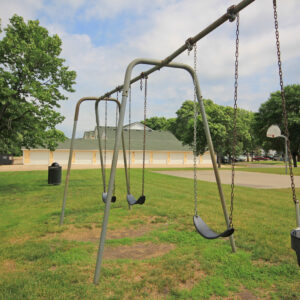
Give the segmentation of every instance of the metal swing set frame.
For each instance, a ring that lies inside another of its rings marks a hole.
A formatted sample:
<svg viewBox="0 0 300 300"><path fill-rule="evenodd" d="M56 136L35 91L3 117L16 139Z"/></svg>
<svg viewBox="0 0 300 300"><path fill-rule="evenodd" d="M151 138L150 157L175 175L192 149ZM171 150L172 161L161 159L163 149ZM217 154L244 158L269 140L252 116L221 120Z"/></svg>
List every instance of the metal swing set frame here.
<svg viewBox="0 0 300 300"><path fill-rule="evenodd" d="M211 158L220 199L227 228L231 228L231 224L227 210L216 160L213 145L207 120L199 83L196 72L191 66L180 63L172 62L174 59L186 50L191 51L194 44L227 21L233 22L236 18L237 14L246 7L256 0L244 0L239 3L228 8L227 12L210 25L193 37L189 38L183 45L170 55L162 60L157 60L142 58L135 59L127 67L124 80L124 84L119 86L99 97L86 97L79 100L76 105L73 129L69 157L62 208L60 223L62 226L64 218L67 195L75 136L80 106L83 101L96 101L95 110L96 112L97 126L99 126L99 118L97 117L98 107L98 103L102 100L108 100L115 101L119 106L119 118L116 132L111 169L106 199L112 199L119 151L122 141L126 182L128 186L128 177L123 132L123 127L126 105L129 94L129 89L132 84L165 67L170 68L182 69L186 71L191 75L194 86L195 95L200 107L200 111L202 118L206 137ZM100 239L94 276L94 284L98 284L99 282L101 268L111 203L111 201L105 201L105 206ZM154 66L137 76L131 80L132 71L134 67L141 64ZM112 94L122 92L122 100L120 105L117 99L111 98ZM230 245L234 253L236 249L233 233L229 237ZM299 217L299 201L296 205L296 213ZM103 159L100 155L102 170L103 168ZM99 149L100 153L101 146L99 142ZM298 222L297 226L300 227L300 221Z"/></svg>

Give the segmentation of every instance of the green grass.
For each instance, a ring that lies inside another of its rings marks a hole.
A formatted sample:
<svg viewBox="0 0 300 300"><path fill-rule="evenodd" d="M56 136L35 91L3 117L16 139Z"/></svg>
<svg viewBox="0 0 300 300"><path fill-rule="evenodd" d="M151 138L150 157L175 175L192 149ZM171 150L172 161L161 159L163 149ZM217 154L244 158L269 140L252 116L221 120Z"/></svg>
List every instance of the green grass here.
<svg viewBox="0 0 300 300"><path fill-rule="evenodd" d="M166 254L144 260L130 259L108 259L104 260L100 283L97 287L92 282L98 243L93 241L70 240L63 237L77 229L86 232L101 227L104 205L101 199L100 170L73 170L71 174L65 222L61 228L58 224L63 193L63 184L59 186L47 186L47 172L41 171L0 173L0 299L176 299L208 299L212 297L233 297L246 290L253 295L275 299L300 299L300 269L297 265L295 253L290 247L290 230L295 226L294 209L289 189L259 190L242 187L236 187L234 211L235 236L238 252L233 255L228 239L205 240L196 233L193 226L193 180L154 173L147 169L145 176L146 180L145 188L147 199L145 205L128 210L125 194L124 170L118 168L116 182L117 202L112 205L109 222L109 229L115 232L148 228L143 235L107 240L108 247L132 247L150 242L154 248L162 244L173 245L172 250ZM203 218L216 230L224 230L224 221L215 183L199 182L198 189L199 198L198 209ZM141 189L141 169L131 169L132 194L139 197ZM230 194L230 186L224 184L224 192L227 200ZM274 172L274 167L266 169Z"/></svg>
<svg viewBox="0 0 300 300"><path fill-rule="evenodd" d="M243 162L240 164L247 164L250 165L248 164L256 165L254 164L265 165L273 165L284 166L284 162L282 161L264 160L266 161L261 160L259 161L255 161Z"/></svg>
<svg viewBox="0 0 300 300"><path fill-rule="evenodd" d="M256 172L262 173L275 174L286 175L285 172L285 168L276 168L278 167L270 168L266 168L262 167L258 168L251 167L251 168L244 167L240 167L235 169L238 171ZM300 169L299 167L297 168L293 168L293 174L296 176L300 176ZM288 173L287 173L289 176L289 169L288 167Z"/></svg>

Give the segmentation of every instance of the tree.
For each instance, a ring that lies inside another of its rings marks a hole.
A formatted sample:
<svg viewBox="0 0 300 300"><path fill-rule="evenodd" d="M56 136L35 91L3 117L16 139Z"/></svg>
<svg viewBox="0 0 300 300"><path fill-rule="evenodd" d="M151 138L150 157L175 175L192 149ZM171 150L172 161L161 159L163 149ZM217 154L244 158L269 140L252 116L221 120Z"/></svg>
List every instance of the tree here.
<svg viewBox="0 0 300 300"><path fill-rule="evenodd" d="M72 87L75 83L76 74L75 71L70 71L64 64L65 60L60 57L62 43L60 39L57 35L50 36L47 30L39 25L39 21L29 21L25 23L22 17L15 15L10 19L10 24L4 29L5 34L0 41L0 152L10 153L14 152L22 146L28 148L39 146L50 148L52 151L57 146L57 142L64 140L64 134L54 128L56 125L62 122L64 118L56 109L60 107L58 101L68 99L63 93L63 91L74 92Z"/></svg>
<svg viewBox="0 0 300 300"><path fill-rule="evenodd" d="M147 126L154 130L167 130L168 128L168 120L164 117L150 117L152 118L147 118L145 123L146 125ZM141 122L144 123L144 121Z"/></svg>
<svg viewBox="0 0 300 300"><path fill-rule="evenodd" d="M264 149L274 149L278 151L284 151L284 144L282 139L270 139L266 137L266 133L269 126L276 124L281 128L282 134L284 134L284 122L282 112L281 91L276 91L270 95L269 99L260 106L259 111L255 115L255 126L254 126L257 137ZM284 88L286 99L286 106L288 118L288 126L292 158L293 158L294 167L297 167L297 155L299 155L300 147L300 85L292 84L294 85L289 85Z"/></svg>
<svg viewBox="0 0 300 300"><path fill-rule="evenodd" d="M233 140L233 108L215 104L212 100L203 99L204 103L208 122L212 139L217 157L220 167L220 160L222 156L227 155L232 156ZM177 118L175 124L172 128L174 135L185 144L192 146L193 142L194 114L194 105L192 101L185 101L177 112ZM244 110L238 109L237 128L237 138L236 153L238 154L247 151L250 147L251 149L252 139L250 128L252 117L252 113ZM197 153L204 153L207 149L207 143L201 115L200 113L197 120ZM199 104L197 105L199 112L200 110Z"/></svg>

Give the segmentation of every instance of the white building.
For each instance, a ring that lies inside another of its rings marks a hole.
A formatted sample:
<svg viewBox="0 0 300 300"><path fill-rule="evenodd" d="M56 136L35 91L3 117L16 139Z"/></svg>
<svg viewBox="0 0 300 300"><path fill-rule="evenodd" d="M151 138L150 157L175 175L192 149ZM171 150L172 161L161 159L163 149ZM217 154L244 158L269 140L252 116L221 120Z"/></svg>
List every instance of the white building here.
<svg viewBox="0 0 300 300"><path fill-rule="evenodd" d="M193 166L193 154L191 148L187 146L183 146L181 142L177 140L173 134L167 131L157 131L147 128L146 135L146 143L145 162L146 166L157 167L189 167ZM85 132L83 138L74 140L74 149L72 159L72 164L100 165L100 159L98 147L98 138L97 127L92 131ZM56 150L52 152L47 149L40 148L36 149L23 149L23 164L28 165L38 164L41 165L49 165L54 162L58 162L61 165L65 165L68 163L70 144L70 138L64 142L59 144ZM143 124L137 122L124 127L125 148L128 162L129 156L129 144L130 146L130 163L131 167L141 167L143 162ZM105 132L105 127L100 127L101 133L101 142L106 166L109 167L112 159L116 128L114 127L107 127ZM208 152L203 155L197 157L197 164L204 165L212 165L209 153ZM124 167L123 152L121 147L118 158L118 167ZM130 133L130 144L129 141L129 127L131 128Z"/></svg>

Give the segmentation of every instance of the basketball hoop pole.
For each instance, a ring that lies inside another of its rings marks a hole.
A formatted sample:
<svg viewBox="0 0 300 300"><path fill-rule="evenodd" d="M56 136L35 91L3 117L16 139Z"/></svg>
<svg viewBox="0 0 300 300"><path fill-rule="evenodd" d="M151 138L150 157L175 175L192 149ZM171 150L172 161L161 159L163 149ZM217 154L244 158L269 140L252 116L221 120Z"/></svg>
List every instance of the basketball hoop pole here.
<svg viewBox="0 0 300 300"><path fill-rule="evenodd" d="M285 142L285 174L287 175L288 164L288 160L287 147L287 137L283 135L278 136L284 138Z"/></svg>
<svg viewBox="0 0 300 300"><path fill-rule="evenodd" d="M279 126L275 125L272 125L268 128L266 136L270 138L275 138L280 137L284 138L285 142L285 173L287 176L288 172L287 173L288 166L288 159L287 142L287 137L281 134L281 130L280 130Z"/></svg>

